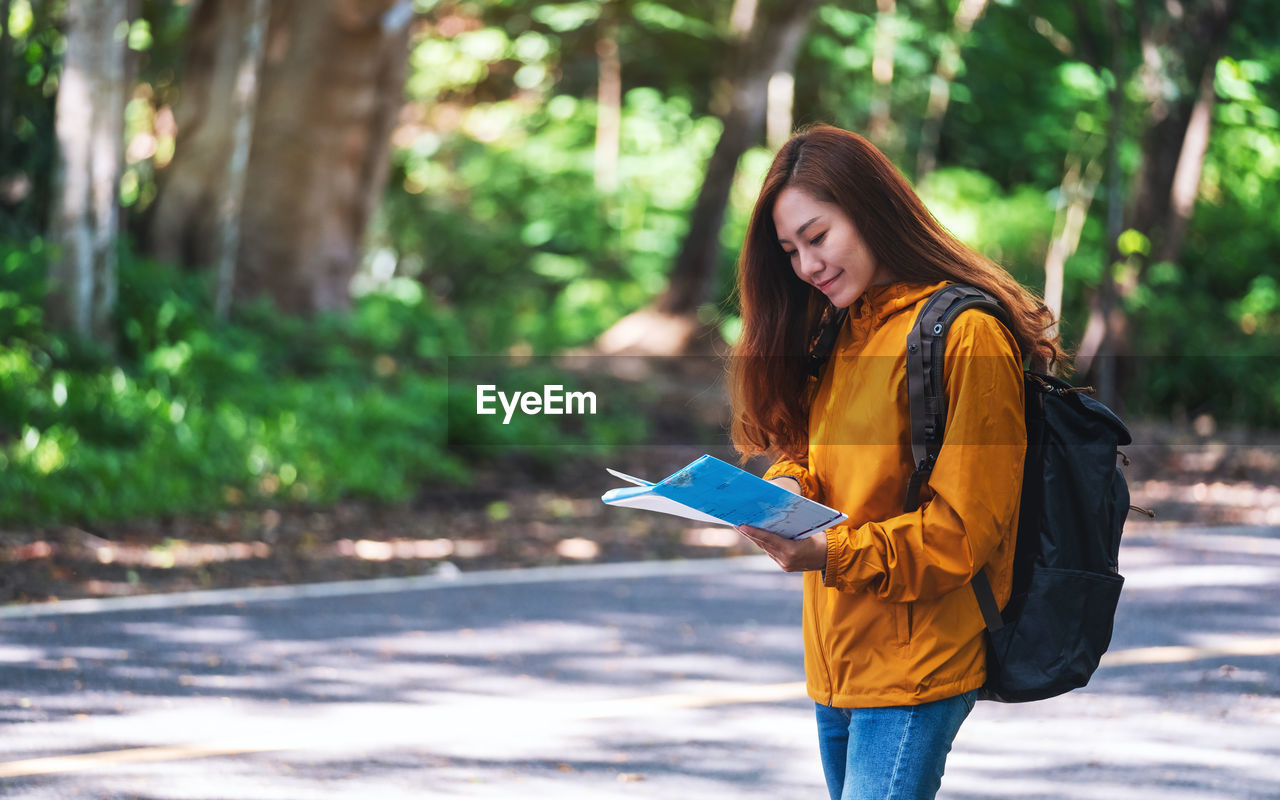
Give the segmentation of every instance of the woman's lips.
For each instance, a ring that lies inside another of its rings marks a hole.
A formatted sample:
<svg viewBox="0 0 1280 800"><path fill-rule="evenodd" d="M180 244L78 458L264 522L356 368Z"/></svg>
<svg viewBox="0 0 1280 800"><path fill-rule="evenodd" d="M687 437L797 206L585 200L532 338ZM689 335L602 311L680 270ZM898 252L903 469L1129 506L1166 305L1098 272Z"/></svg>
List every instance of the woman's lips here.
<svg viewBox="0 0 1280 800"><path fill-rule="evenodd" d="M839 276L838 274L824 282L818 283L815 284L815 287L824 292Z"/></svg>

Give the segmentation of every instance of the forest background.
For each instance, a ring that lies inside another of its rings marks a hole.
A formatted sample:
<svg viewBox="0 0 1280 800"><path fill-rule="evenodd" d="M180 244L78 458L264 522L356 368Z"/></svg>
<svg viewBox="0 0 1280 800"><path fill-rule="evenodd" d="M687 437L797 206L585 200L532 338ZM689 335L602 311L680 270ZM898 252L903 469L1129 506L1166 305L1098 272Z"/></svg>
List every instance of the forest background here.
<svg viewBox="0 0 1280 800"><path fill-rule="evenodd" d="M1162 437L1222 442L1264 439L1280 422L1280 35L1268 0L584 0L573 2L394 0L0 0L0 518L9 597L132 592L185 564L190 585L220 585L231 562L264 565L253 581L287 577L308 554L434 569L441 561L538 562L632 554L655 540L652 524L626 516L623 547L600 542L597 467L664 453L650 470L677 466L685 451L724 448L724 398L708 390L739 327L731 279L748 212L774 148L796 127L821 120L864 133L894 159L945 225L1046 297L1076 358L1076 378ZM598 390L611 401L586 419L517 418L510 426L481 426L458 379L477 375ZM1240 461L1219 446L1199 461L1261 486L1264 517L1280 459L1273 446ZM484 532L519 519L525 542L492 542ZM528 502L493 487L561 486ZM111 574L85 588L90 568ZM634 356L658 357L637 373Z"/></svg>

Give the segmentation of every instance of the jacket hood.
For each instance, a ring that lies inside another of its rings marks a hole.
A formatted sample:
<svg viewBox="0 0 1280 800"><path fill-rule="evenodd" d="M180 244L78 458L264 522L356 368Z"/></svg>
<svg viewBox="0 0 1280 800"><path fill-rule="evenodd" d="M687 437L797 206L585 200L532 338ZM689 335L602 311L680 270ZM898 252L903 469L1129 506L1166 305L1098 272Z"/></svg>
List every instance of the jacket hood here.
<svg viewBox="0 0 1280 800"><path fill-rule="evenodd" d="M869 320L874 327L890 316L904 309L913 307L951 281L942 281L937 283L899 282L869 286L850 308L850 317L860 321Z"/></svg>

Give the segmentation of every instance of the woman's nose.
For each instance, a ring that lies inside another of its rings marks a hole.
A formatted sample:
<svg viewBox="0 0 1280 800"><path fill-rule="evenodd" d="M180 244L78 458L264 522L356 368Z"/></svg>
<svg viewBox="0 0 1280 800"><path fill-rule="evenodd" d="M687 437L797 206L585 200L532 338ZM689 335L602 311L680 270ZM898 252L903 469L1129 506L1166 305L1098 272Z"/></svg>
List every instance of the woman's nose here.
<svg viewBox="0 0 1280 800"><path fill-rule="evenodd" d="M814 253L801 251L796 255L799 262L799 272L802 277L808 278L817 273L821 267L821 263Z"/></svg>

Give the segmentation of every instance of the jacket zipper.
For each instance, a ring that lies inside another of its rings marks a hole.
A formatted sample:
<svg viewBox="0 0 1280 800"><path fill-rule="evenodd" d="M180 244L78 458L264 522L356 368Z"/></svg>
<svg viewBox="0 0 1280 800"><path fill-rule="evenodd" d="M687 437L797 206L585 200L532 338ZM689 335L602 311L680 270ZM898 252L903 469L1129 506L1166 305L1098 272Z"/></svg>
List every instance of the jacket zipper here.
<svg viewBox="0 0 1280 800"><path fill-rule="evenodd" d="M830 669L830 661L825 641L818 605L819 605L818 597L821 593L825 601L826 588L824 584L815 589L812 602L814 628L817 647L815 648L827 681L826 686L827 691L825 705L832 706L834 698L834 683Z"/></svg>

